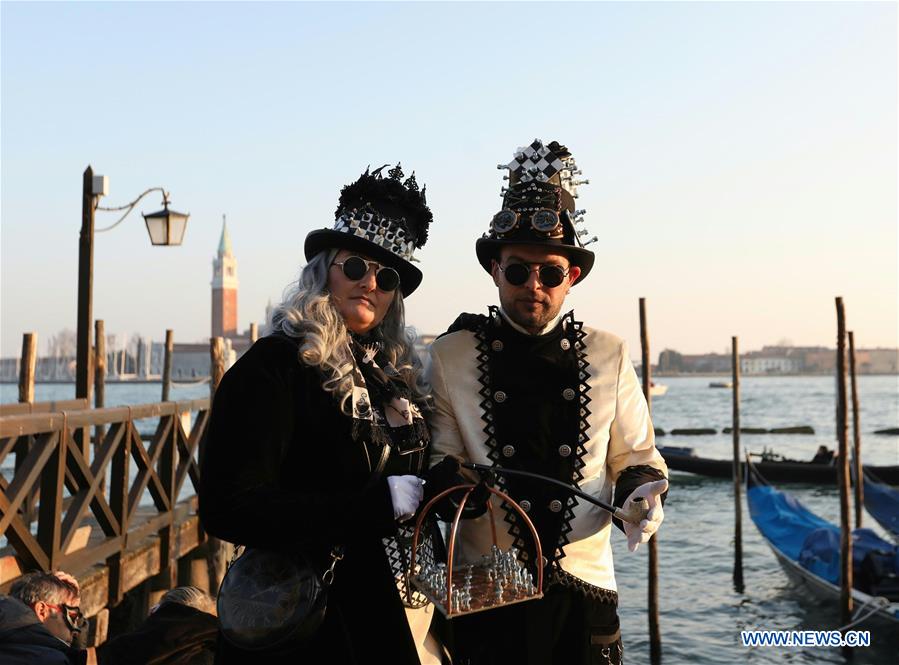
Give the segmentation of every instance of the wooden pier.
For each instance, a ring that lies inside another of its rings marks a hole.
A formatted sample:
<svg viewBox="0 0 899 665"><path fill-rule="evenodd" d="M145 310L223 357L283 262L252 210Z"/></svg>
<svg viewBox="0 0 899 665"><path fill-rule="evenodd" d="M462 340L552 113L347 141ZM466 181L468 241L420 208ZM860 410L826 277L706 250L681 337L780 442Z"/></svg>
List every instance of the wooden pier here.
<svg viewBox="0 0 899 665"><path fill-rule="evenodd" d="M59 402L0 404L0 495L0 532L8 542L0 551L0 593L6 593L17 577L32 570L66 570L80 581L82 611L90 621L89 644L104 642L110 617L126 596L143 598L136 604L145 605L166 590L182 583L209 588L204 536L196 510L199 481L198 453L208 425L210 400L170 401L125 407L88 409L84 398ZM146 607L134 607L133 613L146 615Z"/></svg>

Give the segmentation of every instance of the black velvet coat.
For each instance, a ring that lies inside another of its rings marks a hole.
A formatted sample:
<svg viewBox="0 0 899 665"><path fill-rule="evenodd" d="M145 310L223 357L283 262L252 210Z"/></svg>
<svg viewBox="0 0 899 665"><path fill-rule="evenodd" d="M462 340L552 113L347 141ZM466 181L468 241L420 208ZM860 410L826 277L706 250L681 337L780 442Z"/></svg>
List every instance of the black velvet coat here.
<svg viewBox="0 0 899 665"><path fill-rule="evenodd" d="M395 533L392 504L385 477L372 477L362 445L351 438L351 419L340 412L336 400L322 389L319 371L298 362L296 341L275 334L258 340L225 375L214 397L208 438L201 462L200 518L206 531L221 539L253 547L302 551L314 561L325 562L333 544L345 545L345 558L337 564L324 622L312 640L286 653L269 656L269 662L296 663L419 663L416 650L380 538ZM263 662L258 654L244 654L220 640L216 663Z"/></svg>
<svg viewBox="0 0 899 665"><path fill-rule="evenodd" d="M215 616L192 607L169 601L162 603L156 611L148 616L136 630L112 638L97 647L97 661L99 665L211 665L214 660L218 629L218 622Z"/></svg>

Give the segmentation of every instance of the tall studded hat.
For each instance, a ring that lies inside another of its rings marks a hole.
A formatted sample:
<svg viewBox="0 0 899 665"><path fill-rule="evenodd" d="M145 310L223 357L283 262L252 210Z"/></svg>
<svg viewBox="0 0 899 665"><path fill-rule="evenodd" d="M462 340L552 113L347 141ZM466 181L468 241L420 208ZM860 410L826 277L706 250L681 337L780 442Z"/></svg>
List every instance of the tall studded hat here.
<svg viewBox="0 0 899 665"><path fill-rule="evenodd" d="M585 242L580 239L590 233L585 229L578 229L586 211L576 209L577 185L589 184L589 180L576 180L581 173L567 148L555 141L545 145L538 138L529 145L518 149L510 163L497 165L498 169L507 169L509 185L502 189L503 201L502 209L494 215L488 232L476 241L476 251L479 262L486 271L491 272L491 260L499 258L500 249L505 245L524 244L552 248L567 255L572 265L578 266L581 271L576 283L584 279L593 267L595 256L586 246L597 241L596 236Z"/></svg>
<svg viewBox="0 0 899 665"><path fill-rule="evenodd" d="M422 272L413 265L413 252L425 244L432 215L426 203L425 187L419 188L414 172L405 181L401 165L389 169L386 177L381 175L387 164L371 172L367 169L358 180L342 188L335 216L336 221L333 229L321 229L310 232L306 237L304 249L307 261L322 251L335 248L357 251L383 264L396 269L400 276L400 289L404 297L409 295L421 284Z"/></svg>

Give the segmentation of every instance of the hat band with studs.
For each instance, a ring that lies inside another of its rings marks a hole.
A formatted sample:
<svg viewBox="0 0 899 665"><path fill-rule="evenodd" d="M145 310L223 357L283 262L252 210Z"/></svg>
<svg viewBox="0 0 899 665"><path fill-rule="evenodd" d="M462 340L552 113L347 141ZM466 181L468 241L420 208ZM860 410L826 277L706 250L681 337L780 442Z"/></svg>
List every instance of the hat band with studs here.
<svg viewBox="0 0 899 665"><path fill-rule="evenodd" d="M336 220L334 230L351 234L362 238L389 251L407 261L412 261L415 247L415 242L406 238L406 231L403 226L404 219L394 220L371 209L354 209L343 210Z"/></svg>

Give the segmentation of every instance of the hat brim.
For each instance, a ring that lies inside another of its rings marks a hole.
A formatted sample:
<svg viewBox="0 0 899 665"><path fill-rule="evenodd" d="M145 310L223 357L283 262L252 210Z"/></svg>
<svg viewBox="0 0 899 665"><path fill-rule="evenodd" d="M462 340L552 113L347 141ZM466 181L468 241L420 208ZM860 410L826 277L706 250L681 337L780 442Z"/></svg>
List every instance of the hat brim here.
<svg viewBox="0 0 899 665"><path fill-rule="evenodd" d="M504 240L488 238L479 238L476 243L476 252L479 263L488 273L492 273L492 260L498 258L502 246L523 245L538 247L563 254L568 257L571 264L580 268L580 274L573 284L578 284L588 275L592 268L595 260L595 254L590 250L565 244L558 244L546 241Z"/></svg>
<svg viewBox="0 0 899 665"><path fill-rule="evenodd" d="M389 250L377 245L366 239L346 232L336 231L332 229L321 229L310 232L305 238L304 251L307 262L320 252L334 248L352 250L357 251L384 265L396 269L400 276L400 289L404 297L411 295L419 286L423 278L422 272L411 263L398 256Z"/></svg>

